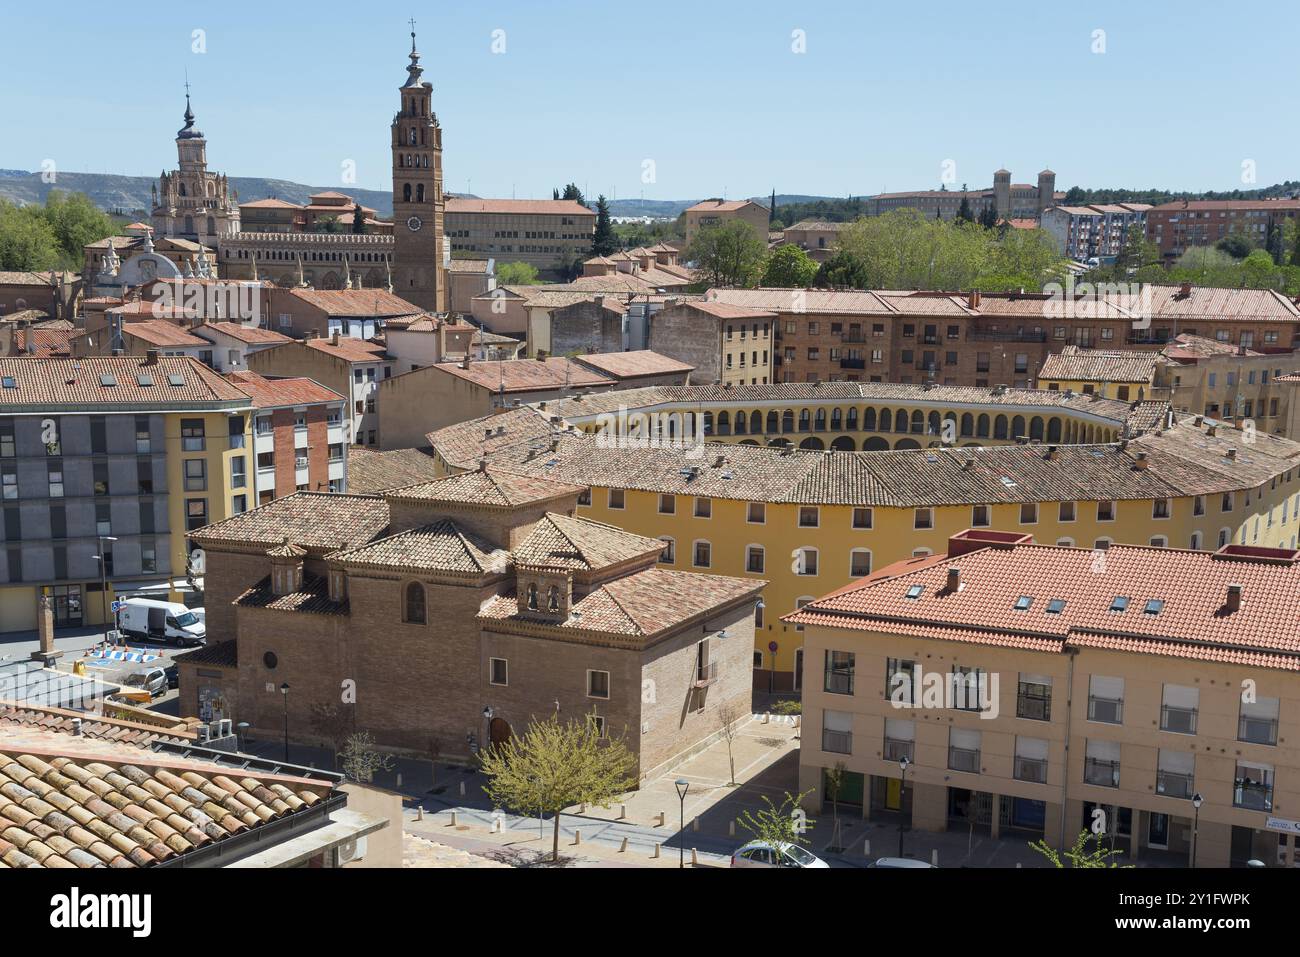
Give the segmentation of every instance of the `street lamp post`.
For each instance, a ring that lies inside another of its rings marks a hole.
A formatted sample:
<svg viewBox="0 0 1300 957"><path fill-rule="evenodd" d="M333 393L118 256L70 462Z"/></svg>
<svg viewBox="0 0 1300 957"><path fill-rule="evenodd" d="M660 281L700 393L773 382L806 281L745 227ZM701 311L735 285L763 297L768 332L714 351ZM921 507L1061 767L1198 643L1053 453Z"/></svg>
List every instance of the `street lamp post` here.
<svg viewBox="0 0 1300 957"><path fill-rule="evenodd" d="M485 723L485 733L482 746L480 749L480 754L489 747L491 742L490 735L491 722L494 715L494 710L490 705L483 708L482 713Z"/></svg>
<svg viewBox="0 0 1300 957"><path fill-rule="evenodd" d="M109 630L108 623L107 592L106 585L106 554L105 543L117 542L117 538L112 536L98 535L99 554L95 556L99 561L101 574L101 615L104 625L104 638L107 643Z"/></svg>
<svg viewBox="0 0 1300 957"><path fill-rule="evenodd" d="M684 844L685 840L684 821L684 803L686 795L689 789L689 783L685 778L680 778L675 781L675 785L679 798L680 805L679 844L679 869L684 867Z"/></svg>
<svg viewBox="0 0 1300 957"><path fill-rule="evenodd" d="M283 698L284 706L283 718L284 726L284 759L286 763L289 761L289 727L288 696L290 688L289 684L286 682L281 684L280 689Z"/></svg>
<svg viewBox="0 0 1300 957"><path fill-rule="evenodd" d="M1193 795L1192 802L1194 809L1194 824L1191 849L1191 866L1194 870L1196 866L1197 847L1199 824L1199 812L1203 802L1203 796L1198 792Z"/></svg>
<svg viewBox="0 0 1300 957"><path fill-rule="evenodd" d="M899 764L901 773L900 790L900 812L904 812L904 820L900 821L899 828L899 844L898 855L901 859L904 855L904 830L906 821L905 816L905 797L906 775L907 770L911 763L909 757L905 754L899 759Z"/></svg>

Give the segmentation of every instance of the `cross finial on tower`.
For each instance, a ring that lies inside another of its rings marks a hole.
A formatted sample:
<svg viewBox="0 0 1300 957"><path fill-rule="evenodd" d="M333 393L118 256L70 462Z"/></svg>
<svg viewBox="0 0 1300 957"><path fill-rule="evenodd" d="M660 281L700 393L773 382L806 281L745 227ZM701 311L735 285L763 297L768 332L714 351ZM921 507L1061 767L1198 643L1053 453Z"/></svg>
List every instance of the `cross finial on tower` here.
<svg viewBox="0 0 1300 957"><path fill-rule="evenodd" d="M412 49L413 54L416 49L416 20L412 17L409 21L411 27Z"/></svg>

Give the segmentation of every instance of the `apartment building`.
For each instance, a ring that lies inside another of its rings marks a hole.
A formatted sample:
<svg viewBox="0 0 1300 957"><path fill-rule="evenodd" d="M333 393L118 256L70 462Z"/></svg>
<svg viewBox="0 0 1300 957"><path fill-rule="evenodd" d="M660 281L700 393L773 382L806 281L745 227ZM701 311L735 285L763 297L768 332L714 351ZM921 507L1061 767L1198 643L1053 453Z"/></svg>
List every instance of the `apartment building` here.
<svg viewBox="0 0 1300 957"><path fill-rule="evenodd" d="M770 208L751 200L730 201L719 198L712 198L692 205L685 210L686 245L687 249L693 244L701 229L722 225L732 221L741 221L749 225L760 239L766 241L771 217Z"/></svg>
<svg viewBox="0 0 1300 957"><path fill-rule="evenodd" d="M785 228L780 245L792 244L799 246L815 261L819 263L827 261L834 256L839 240L839 234L849 223L805 220Z"/></svg>
<svg viewBox="0 0 1300 957"><path fill-rule="evenodd" d="M446 205L446 233L452 253L479 253L500 262L523 262L535 266L541 273L552 275L581 263L590 254L596 223L596 212L572 200L515 200L448 197Z"/></svg>
<svg viewBox="0 0 1300 957"><path fill-rule="evenodd" d="M946 385L1029 387L1047 357L1070 344L1089 349L1133 349L1158 351L1178 335L1196 335L1262 352L1291 353L1300 343L1300 303L1272 290L1202 288L1190 284L1147 287L1141 294L1053 297L1040 293L1012 294L764 289L719 289L708 292L713 302L777 312L774 382L857 381L916 383L928 381Z"/></svg>
<svg viewBox="0 0 1300 957"><path fill-rule="evenodd" d="M336 701L341 681L356 683L355 724L372 732L380 746L428 756L470 757L482 744L506 741L538 715L587 716L603 735L623 738L644 778L719 737L726 708L748 713L750 697L749 652L762 580L686 574L655 565L664 543L573 515L583 487L485 468L453 477L366 497L301 493L196 532L191 539L209 555L209 629L235 636L239 666L228 716L250 724L254 734L279 734L286 706L294 740L317 740L310 713L314 702ZM284 701L265 693L265 684L287 682L295 692ZM181 698L192 696L182 677Z"/></svg>
<svg viewBox="0 0 1300 957"><path fill-rule="evenodd" d="M801 629L810 674L804 689L800 785L813 811L825 800L827 770L844 767L838 807L859 807L864 818L894 820L917 829L1046 840L1059 848L1097 825L1128 862L1154 859L1179 866L1222 867L1258 859L1269 866L1296 866L1297 821L1292 798L1300 798L1300 756L1292 743L1300 732L1300 663L1290 622L1300 578L1300 551L1231 544L1212 553L1113 544L1106 552L1034 544L1030 536L971 531L952 537L943 556L898 563L847 589L819 598L783 620Z"/></svg>
<svg viewBox="0 0 1300 957"><path fill-rule="evenodd" d="M252 403L247 393L189 357L0 358L0 485L4 524L0 572L0 631L35 629L38 597L51 598L57 627L102 624L113 598L142 592L174 599L187 589L187 570L202 575L202 567L191 568L185 533L242 511L253 505L249 468Z"/></svg>
<svg viewBox="0 0 1300 957"><path fill-rule="evenodd" d="M666 306L650 319L648 341L650 349L692 365L696 382L738 385L765 385L773 382L773 354L777 313L766 309L718 301L694 300Z"/></svg>
<svg viewBox="0 0 1300 957"><path fill-rule="evenodd" d="M1295 222L1300 212L1300 199L1274 199L1270 200L1231 200L1177 201L1150 208L1146 214L1146 235L1148 240L1156 245L1166 262L1172 262L1190 248L1210 246L1231 235L1241 235L1259 247L1265 246L1273 230L1280 229L1285 223Z"/></svg>
<svg viewBox="0 0 1300 957"><path fill-rule="evenodd" d="M244 371L227 374L227 379L251 396L254 410L253 441L254 463L252 493L259 506L297 491L325 491L343 493L347 491L347 466L349 443L344 423L348 410L346 397L305 377L271 378L251 372Z"/></svg>
<svg viewBox="0 0 1300 957"><path fill-rule="evenodd" d="M413 319L425 314L420 307L381 288L350 288L333 290L300 288L269 290L265 325L270 329L295 338L316 337L327 338L338 332L345 337L369 339L379 334L387 321L395 319Z"/></svg>
<svg viewBox="0 0 1300 957"><path fill-rule="evenodd" d="M1090 260L1112 261L1122 250L1131 229L1135 237L1146 237L1146 212L1152 208L1150 204L1096 204L1084 206L1054 206L1042 212L1040 225L1056 242L1059 252L1078 263Z"/></svg>
<svg viewBox="0 0 1300 957"><path fill-rule="evenodd" d="M271 378L302 378L309 379L347 399L347 408L343 420L343 441L357 445L378 447L380 440L378 397L379 383L394 375L395 363L382 344L344 336L336 332L328 339L310 338L289 342L248 355L247 371Z"/></svg>
<svg viewBox="0 0 1300 957"><path fill-rule="evenodd" d="M1264 547L1300 547L1300 445L1260 433L1249 444L1243 431L1191 417L1170 424L1166 403L1129 404L1065 393L1006 394L981 405L972 390L927 400L924 388L867 395L858 396L816 399L782 393L790 386L714 389L716 400L707 402L694 386L680 396L643 401L646 417L631 431L619 430L620 405L630 427L638 410L635 392L619 392L518 409L442 429L427 436L435 457L447 473L474 469L482 458L502 468L591 487L577 514L668 542L664 567L769 580L754 649L758 687L801 688L805 669L801 633L779 615L895 561L942 552L951 536L972 527L1028 534L1043 542L1103 549L1115 542L1158 547L1213 549L1232 543ZM860 448L868 439L835 433L832 426L879 429L888 411L892 429L904 424L910 434L888 438L920 444L933 424L939 442L947 420L962 446L832 454L789 447L810 437L839 449L850 438ZM1024 435L1060 436L1063 442L974 446ZM740 444L774 439L791 443L782 448ZM708 415L714 434L699 442ZM747 433L734 435L742 411Z"/></svg>

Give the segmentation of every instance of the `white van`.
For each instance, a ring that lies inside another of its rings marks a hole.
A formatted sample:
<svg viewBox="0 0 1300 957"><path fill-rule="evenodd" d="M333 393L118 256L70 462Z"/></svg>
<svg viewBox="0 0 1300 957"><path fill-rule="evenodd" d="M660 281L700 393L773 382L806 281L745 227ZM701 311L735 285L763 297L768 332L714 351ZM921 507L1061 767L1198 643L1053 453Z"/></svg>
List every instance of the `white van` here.
<svg viewBox="0 0 1300 957"><path fill-rule="evenodd" d="M183 604L147 599L133 598L124 602L118 613L118 628L127 638L146 639L173 643L178 645L201 644L205 641L205 624Z"/></svg>

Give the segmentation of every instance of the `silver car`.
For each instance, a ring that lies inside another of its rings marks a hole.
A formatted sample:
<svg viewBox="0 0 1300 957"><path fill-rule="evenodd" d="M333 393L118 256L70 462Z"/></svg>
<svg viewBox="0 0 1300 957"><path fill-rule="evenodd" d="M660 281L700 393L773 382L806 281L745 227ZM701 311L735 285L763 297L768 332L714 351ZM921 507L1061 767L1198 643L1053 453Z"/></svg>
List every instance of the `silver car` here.
<svg viewBox="0 0 1300 957"><path fill-rule="evenodd" d="M168 692L169 683L166 672L163 668L151 668L146 670L133 673L127 676L123 683L127 688L139 691L147 691L153 699Z"/></svg>
<svg viewBox="0 0 1300 957"><path fill-rule="evenodd" d="M735 851L731 858L731 867L736 868L752 867L763 868L775 867L790 868L829 868L828 864L797 845L791 843L775 844L764 841L752 841Z"/></svg>

